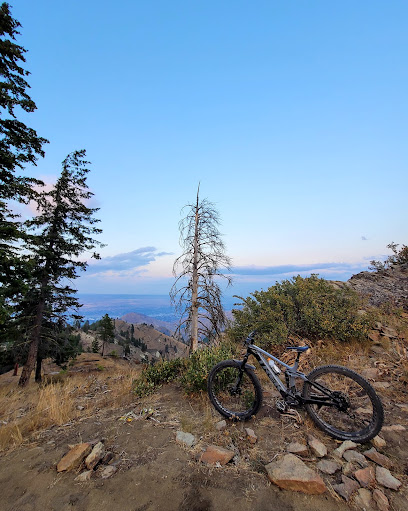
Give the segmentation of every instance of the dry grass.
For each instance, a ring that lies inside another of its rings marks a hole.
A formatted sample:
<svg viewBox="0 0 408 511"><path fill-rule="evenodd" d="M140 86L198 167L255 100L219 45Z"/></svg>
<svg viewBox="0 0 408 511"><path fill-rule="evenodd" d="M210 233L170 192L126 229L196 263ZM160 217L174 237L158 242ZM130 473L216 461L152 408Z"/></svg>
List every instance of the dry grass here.
<svg viewBox="0 0 408 511"><path fill-rule="evenodd" d="M64 382L39 385L32 383L25 389L17 388L17 383L0 385L0 451L15 447L29 440L33 434L53 426L59 426L75 420L80 416L85 417L93 415L100 409L110 407L119 407L135 400L132 391L132 382L141 369L126 368L120 367L115 371L111 369L107 372L102 371L89 374L75 374L66 378Z"/></svg>

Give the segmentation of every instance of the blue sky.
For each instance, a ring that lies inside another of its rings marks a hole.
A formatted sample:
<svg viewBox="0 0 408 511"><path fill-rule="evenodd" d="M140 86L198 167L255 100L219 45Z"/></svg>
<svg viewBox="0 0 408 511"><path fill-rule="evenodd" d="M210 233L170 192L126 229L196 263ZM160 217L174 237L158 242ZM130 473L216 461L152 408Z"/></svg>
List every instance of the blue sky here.
<svg viewBox="0 0 408 511"><path fill-rule="evenodd" d="M108 293L167 293L172 283L171 266L180 251L178 229L181 207L194 199L199 181L202 195L216 204L222 219L221 229L236 275L233 294L267 287L280 278L313 272L341 281L366 268L370 259L384 257L389 242L407 243L407 207L408 32L406 28L408 5L405 1L224 1L124 1L115 4L102 0L45 1L11 0L12 13L23 25L18 42L28 50L26 68L32 73L28 81L38 110L24 119L49 141L45 157L31 173L50 182L58 175L61 160L72 150L85 148L93 167L89 180L102 223L103 259L76 282L80 291Z"/></svg>

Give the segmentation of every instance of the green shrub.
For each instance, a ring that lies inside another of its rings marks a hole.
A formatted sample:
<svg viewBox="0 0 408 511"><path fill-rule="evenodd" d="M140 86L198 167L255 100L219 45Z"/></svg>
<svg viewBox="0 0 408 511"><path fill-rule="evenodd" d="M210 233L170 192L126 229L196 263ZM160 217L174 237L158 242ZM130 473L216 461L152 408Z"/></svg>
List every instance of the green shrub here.
<svg viewBox="0 0 408 511"><path fill-rule="evenodd" d="M218 362L232 357L234 350L232 345L228 343L223 343L218 346L212 347L206 347L194 353L187 359L178 358L173 360L165 361L161 361L152 366L149 366L144 369L140 377L135 380L134 385L134 392L140 397L146 396L152 393L161 385L172 381L178 378L182 386L187 393L197 392L206 389L206 382L209 370Z"/></svg>
<svg viewBox="0 0 408 511"><path fill-rule="evenodd" d="M224 342L218 346L202 348L191 355L187 362L186 367L180 378L181 383L184 389L187 393L191 393L206 390L207 380L208 374L214 365L223 360L229 359L233 356L234 350L233 346L229 343Z"/></svg>
<svg viewBox="0 0 408 511"><path fill-rule="evenodd" d="M142 372L139 378L136 379L134 383L134 390L137 395L141 397L151 394L159 386L165 383L172 381L179 376L187 360L179 358L173 360L165 361L161 361L151 366L147 366Z"/></svg>
<svg viewBox="0 0 408 511"><path fill-rule="evenodd" d="M240 298L244 304L242 310L233 310L235 321L229 332L232 339L241 340L252 330L259 329L259 334L256 342L266 349L287 342L289 335L318 339L326 338L347 341L353 339L362 340L367 338L368 332L373 320L371 314L360 314L361 300L355 291L347 287L335 287L329 282L313 274L310 278L295 277L276 284L265 291L257 291L247 298Z"/></svg>

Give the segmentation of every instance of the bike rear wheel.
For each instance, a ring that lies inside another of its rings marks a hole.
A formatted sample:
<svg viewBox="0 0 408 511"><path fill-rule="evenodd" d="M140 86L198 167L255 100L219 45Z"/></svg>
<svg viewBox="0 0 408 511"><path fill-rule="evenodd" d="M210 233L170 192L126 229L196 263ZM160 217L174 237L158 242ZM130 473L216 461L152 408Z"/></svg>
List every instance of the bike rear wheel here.
<svg viewBox="0 0 408 511"><path fill-rule="evenodd" d="M242 363L235 360L227 360L219 363L212 369L208 377L207 387L210 400L219 413L223 416L232 420L247 420L257 413L262 403L262 391L260 383L257 377L252 370L246 367L242 370Z"/></svg>
<svg viewBox="0 0 408 511"><path fill-rule="evenodd" d="M303 387L303 399L320 399L322 404L305 404L305 408L316 425L333 437L342 440L350 440L361 443L366 442L378 434L382 426L384 418L383 406L373 387L359 374L342 366L329 365L316 368L308 375ZM313 384L321 385L320 389L316 388Z"/></svg>

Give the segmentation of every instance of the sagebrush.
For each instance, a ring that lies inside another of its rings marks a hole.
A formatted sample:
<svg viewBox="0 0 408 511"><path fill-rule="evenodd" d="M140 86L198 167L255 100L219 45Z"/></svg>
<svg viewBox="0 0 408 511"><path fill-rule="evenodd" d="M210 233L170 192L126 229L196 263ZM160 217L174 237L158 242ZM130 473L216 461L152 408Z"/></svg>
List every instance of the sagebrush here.
<svg viewBox="0 0 408 511"><path fill-rule="evenodd" d="M354 290L345 286L337 286L315 275L307 278L297 277L277 283L265 291L256 291L246 298L237 297L242 301L242 309L233 311L235 321L229 331L231 338L237 340L244 338L250 330L259 329L257 340L264 348L286 343L290 336L305 337L309 339L335 339L340 341L361 340L366 339L374 319L373 314L360 310L362 306L361 299Z"/></svg>

